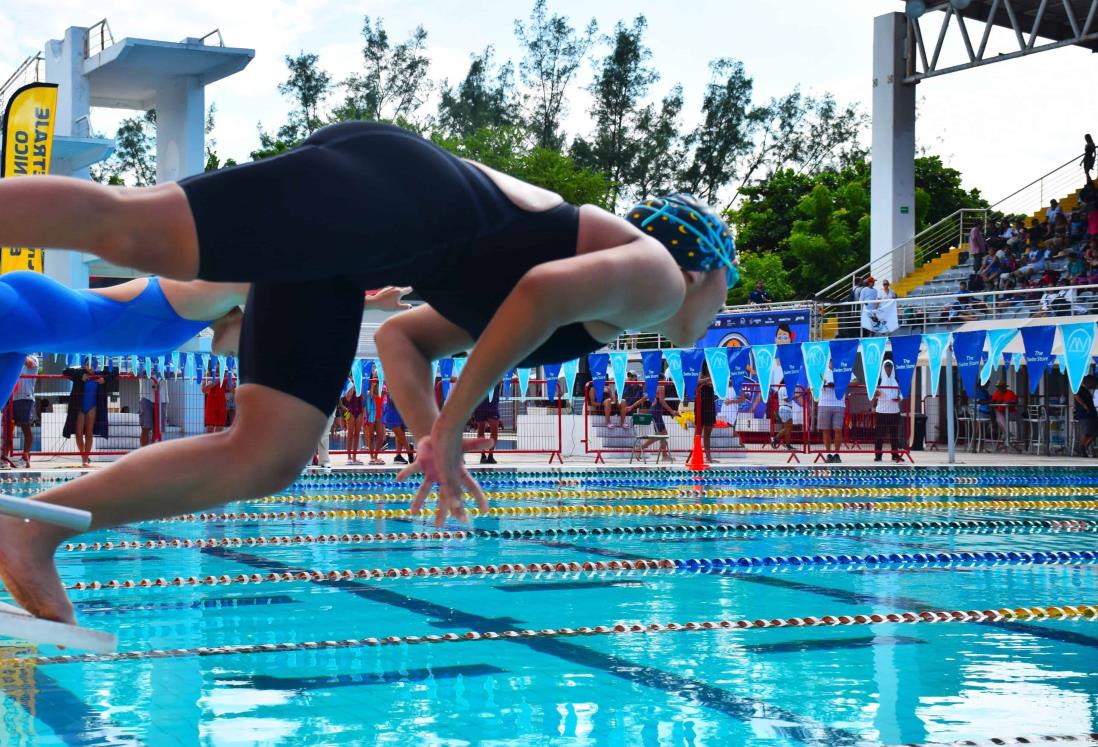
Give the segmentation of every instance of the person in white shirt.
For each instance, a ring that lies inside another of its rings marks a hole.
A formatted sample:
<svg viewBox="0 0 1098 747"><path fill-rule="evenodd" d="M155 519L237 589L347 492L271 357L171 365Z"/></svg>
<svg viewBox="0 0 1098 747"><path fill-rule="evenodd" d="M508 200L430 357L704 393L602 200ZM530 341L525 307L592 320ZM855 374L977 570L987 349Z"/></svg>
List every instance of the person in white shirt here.
<svg viewBox="0 0 1098 747"><path fill-rule="evenodd" d="M33 355L27 355L24 362L24 368L13 395L13 425L21 429L23 451L21 467L30 468L30 452L33 439L32 428L35 416L35 377L39 371L39 360ZM14 466L9 457L5 455L5 462ZM13 450L14 448L14 439L11 440Z"/></svg>
<svg viewBox="0 0 1098 747"><path fill-rule="evenodd" d="M838 452L842 449L845 414L845 391L842 399L836 396L832 366L829 360L827 369L823 375L822 389L820 393L817 412L817 426L821 432L825 448L827 452L826 461L830 463L841 463L841 458Z"/></svg>
<svg viewBox="0 0 1098 747"><path fill-rule="evenodd" d="M902 399L892 360L884 360L878 386L873 399L876 415L875 444L875 461L882 461L882 450L885 434L889 438L893 462L902 462L899 433L901 405Z"/></svg>

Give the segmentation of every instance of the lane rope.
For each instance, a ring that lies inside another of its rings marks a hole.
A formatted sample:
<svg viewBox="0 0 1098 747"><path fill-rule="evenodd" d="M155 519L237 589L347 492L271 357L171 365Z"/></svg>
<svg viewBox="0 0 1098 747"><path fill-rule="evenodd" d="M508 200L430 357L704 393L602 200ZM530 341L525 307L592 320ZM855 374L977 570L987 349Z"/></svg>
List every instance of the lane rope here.
<svg viewBox="0 0 1098 747"><path fill-rule="evenodd" d="M267 653L326 650L332 649L503 640L630 634L647 634L720 630L752 630L791 627L821 627L871 625L886 623L906 624L941 623L1024 622L1046 620L1098 620L1098 606L1084 604L973 610L936 610L917 612L832 615L750 620L746 619L638 624L619 623L591 627L515 630L436 634L421 636L392 636L352 639L260 644L242 644L208 647L145 650L107 654L81 654L26 658L40 665Z"/></svg>
<svg viewBox="0 0 1098 747"><path fill-rule="evenodd" d="M668 570L691 572L704 572L714 570L740 571L780 567L791 569L825 567L836 569L919 566L928 567L1039 564L1045 565L1088 564L1098 561L1098 551L1059 550L1055 551L977 551L909 553L901 552L861 555L767 556L675 559L667 558L556 562L509 563L482 565L397 567L350 570L311 570L198 577L150 578L85 582L79 581L67 586L67 590L130 589L134 588L231 585L304 581L345 581L355 579L512 576L535 573L543 576L584 572Z"/></svg>
<svg viewBox="0 0 1098 747"><path fill-rule="evenodd" d="M1098 509L1098 500L1037 500L1005 501L920 501L817 502L813 503L779 502L770 503L656 504L633 506L565 506L493 507L482 513L472 506L467 509L470 516L505 517L554 517L664 514L671 513L700 514L730 513L789 512L813 513L833 511L914 511L1029 510ZM415 516L409 509L343 509L298 511L195 513L154 520L153 523L322 519L396 518L432 517L434 509L425 508Z"/></svg>
<svg viewBox="0 0 1098 747"><path fill-rule="evenodd" d="M213 538L135 541L107 541L68 543L61 547L65 552L79 552L257 546L286 546L316 544L349 544L383 542L491 539L513 539L586 536L629 536L659 534L694 534L717 535L752 534L802 534L884 532L893 531L943 534L962 533L994 534L1080 532L1098 532L1098 523L1084 520L1018 519L843 522L816 522L753 524L649 525L602 527L546 528L519 530L482 530L354 534L284 535L235 538Z"/></svg>

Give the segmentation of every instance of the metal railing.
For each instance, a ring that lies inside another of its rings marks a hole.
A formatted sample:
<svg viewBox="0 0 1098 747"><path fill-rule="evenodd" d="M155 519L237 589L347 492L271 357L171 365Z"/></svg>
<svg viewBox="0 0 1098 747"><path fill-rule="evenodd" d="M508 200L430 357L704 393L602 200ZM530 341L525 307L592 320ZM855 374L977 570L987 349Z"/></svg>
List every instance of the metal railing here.
<svg viewBox="0 0 1098 747"><path fill-rule="evenodd" d="M215 29L201 37L199 37L199 42L204 45L205 45L207 39L216 36L217 38L217 46L224 47L225 45L223 37L219 29L215 28Z"/></svg>
<svg viewBox="0 0 1098 747"><path fill-rule="evenodd" d="M961 209L921 231L913 239L898 246L889 254L871 261L831 284L814 295L821 301L839 301L854 287L858 281L869 276L888 277L898 281L919 267L950 249L963 246L972 227L978 225L986 232L988 213L999 213L1009 216L1038 214L1053 199L1061 200L1075 193L1086 179L1080 172L1079 164L1083 154L1079 153L1063 163L995 202L987 209Z"/></svg>
<svg viewBox="0 0 1098 747"><path fill-rule="evenodd" d="M21 87L30 83L38 82L44 80L44 58L41 52L32 56L28 56L18 67L15 71L0 87L0 113L3 112L11 95Z"/></svg>
<svg viewBox="0 0 1098 747"><path fill-rule="evenodd" d="M961 209L940 220L917 234L913 239L898 246L890 253L872 260L816 293L815 298L821 302L839 301L846 297L857 284L868 277L890 278L897 281L908 275L919 267L947 252L966 243L969 231L976 226L986 229L989 210L979 209Z"/></svg>
<svg viewBox="0 0 1098 747"><path fill-rule="evenodd" d="M1085 181L1085 177L1079 164L1084 155L1080 152L1064 163L999 200L991 206L991 210L1007 215L1020 215L1031 216L1048 207L1049 201L1053 199L1061 200L1079 190Z"/></svg>
<svg viewBox="0 0 1098 747"><path fill-rule="evenodd" d="M86 59L100 53L107 48L114 45L115 41L107 20L103 18L89 28L85 41L84 55Z"/></svg>
<svg viewBox="0 0 1098 747"><path fill-rule="evenodd" d="M822 320L820 327L827 328L826 320L835 320L830 324L840 337L859 337L899 331L906 333L948 331L968 322L1063 317L1098 313L1098 284L1046 287L1017 290L943 294L871 301L840 302L816 309ZM888 303L895 303L896 326L880 333L867 328L867 317L885 318L891 315Z"/></svg>

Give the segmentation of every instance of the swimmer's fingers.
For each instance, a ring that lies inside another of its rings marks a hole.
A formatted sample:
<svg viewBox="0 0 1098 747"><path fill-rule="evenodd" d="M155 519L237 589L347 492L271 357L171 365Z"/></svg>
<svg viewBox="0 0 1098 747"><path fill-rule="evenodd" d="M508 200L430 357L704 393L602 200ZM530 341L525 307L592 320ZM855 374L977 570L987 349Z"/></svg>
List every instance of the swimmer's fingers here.
<svg viewBox="0 0 1098 747"><path fill-rule="evenodd" d="M483 513L488 510L488 503L483 491L477 480L469 473L467 469L462 469L462 481L465 488L475 499L479 511Z"/></svg>
<svg viewBox="0 0 1098 747"><path fill-rule="evenodd" d="M444 476L439 483L439 513L436 519L436 526L441 527L447 514L451 515L457 520L467 523L468 519L465 509L461 481L456 481L449 477Z"/></svg>
<svg viewBox="0 0 1098 747"><path fill-rule="evenodd" d="M401 470L396 477L396 481L403 481L413 476L424 472L423 466L420 460L416 459Z"/></svg>
<svg viewBox="0 0 1098 747"><path fill-rule="evenodd" d="M410 508L411 515L418 515L431 491L433 483L424 479L414 498Z"/></svg>
<svg viewBox="0 0 1098 747"><path fill-rule="evenodd" d="M473 438L463 439L462 448L464 452L471 452L482 451L493 446L493 439L489 437L483 437L479 438Z"/></svg>

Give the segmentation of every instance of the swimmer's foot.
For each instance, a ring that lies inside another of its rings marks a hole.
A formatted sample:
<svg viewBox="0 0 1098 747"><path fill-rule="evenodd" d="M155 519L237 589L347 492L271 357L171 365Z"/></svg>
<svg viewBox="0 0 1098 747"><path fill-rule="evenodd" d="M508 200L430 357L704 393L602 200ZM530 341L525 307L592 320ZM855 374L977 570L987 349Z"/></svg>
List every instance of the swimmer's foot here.
<svg viewBox="0 0 1098 747"><path fill-rule="evenodd" d="M55 529L12 517L0 517L0 581L19 605L36 617L75 625L74 610L58 574L53 557L56 547L63 535L59 535Z"/></svg>

